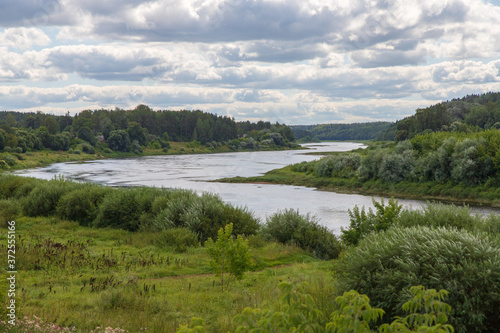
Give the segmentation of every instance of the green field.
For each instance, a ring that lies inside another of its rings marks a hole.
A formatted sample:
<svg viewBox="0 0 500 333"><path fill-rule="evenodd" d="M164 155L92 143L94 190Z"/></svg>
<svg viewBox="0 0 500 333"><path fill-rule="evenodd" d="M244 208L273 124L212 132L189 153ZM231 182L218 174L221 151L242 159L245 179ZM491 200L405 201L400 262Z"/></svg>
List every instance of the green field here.
<svg viewBox="0 0 500 333"><path fill-rule="evenodd" d="M208 262L209 258L204 247L189 248L185 253L176 253L172 248L156 246L155 233L135 233L122 230L104 229L95 229L79 226L77 222L62 221L55 218L34 218L22 217L16 220L16 231L19 241L17 252L18 277L17 310L19 315L36 316L65 327L76 326L80 332L87 332L98 327L118 327L134 333L146 328L151 332L174 332L180 324L186 324L194 317L204 317L211 332L220 332L234 329L232 318L248 306L259 306L264 303L277 303L279 294L277 286L280 281L300 282L307 281L316 299L324 301L325 311L331 310L329 299L333 296L331 268L331 263L315 259L308 253L294 246L256 240L250 243L253 267L242 280L232 282L228 290L221 291L219 278L213 274ZM2 232L0 242L5 253L6 232ZM2 273L2 281L6 280L6 273Z"/></svg>

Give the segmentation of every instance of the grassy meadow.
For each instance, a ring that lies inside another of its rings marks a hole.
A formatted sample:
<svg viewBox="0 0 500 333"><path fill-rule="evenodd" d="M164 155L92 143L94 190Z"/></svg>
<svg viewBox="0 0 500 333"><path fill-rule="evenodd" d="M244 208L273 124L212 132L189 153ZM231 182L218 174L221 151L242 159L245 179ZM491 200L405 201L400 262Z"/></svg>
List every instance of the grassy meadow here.
<svg viewBox="0 0 500 333"><path fill-rule="evenodd" d="M30 317L34 315L62 327L76 327L79 332L88 332L98 327L108 327L119 328L134 332L145 330L152 332L175 332L179 325L189 323L192 317L202 317L207 321L210 332L232 331L235 327L232 318L246 307L257 307L265 303L276 303L279 298L278 282L285 280L295 282L307 281L315 298L324 303L325 311L329 310L332 288L331 262L317 260L307 252L295 246L264 241L255 237L250 243L253 267L242 280L232 282L228 290L221 291L218 277L214 275L208 263L209 259L204 247L197 246L189 248L183 253L178 253L171 247L159 246L156 233L82 227L79 223L43 217L34 218L22 217L16 220L18 243L17 257L18 267L18 315ZM5 253L6 233L2 233L0 240ZM3 272L2 282L7 278Z"/></svg>

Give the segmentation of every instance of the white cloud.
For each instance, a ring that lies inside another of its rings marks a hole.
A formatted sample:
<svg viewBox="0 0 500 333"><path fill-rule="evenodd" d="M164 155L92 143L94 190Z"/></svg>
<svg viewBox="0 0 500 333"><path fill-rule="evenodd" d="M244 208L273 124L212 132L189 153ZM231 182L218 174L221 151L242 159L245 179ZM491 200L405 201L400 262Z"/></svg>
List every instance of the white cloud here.
<svg viewBox="0 0 500 333"><path fill-rule="evenodd" d="M28 49L34 45L40 46L44 46L50 44L51 40L41 29L37 28L9 28L0 33L0 45L8 46L12 48L21 49Z"/></svg>

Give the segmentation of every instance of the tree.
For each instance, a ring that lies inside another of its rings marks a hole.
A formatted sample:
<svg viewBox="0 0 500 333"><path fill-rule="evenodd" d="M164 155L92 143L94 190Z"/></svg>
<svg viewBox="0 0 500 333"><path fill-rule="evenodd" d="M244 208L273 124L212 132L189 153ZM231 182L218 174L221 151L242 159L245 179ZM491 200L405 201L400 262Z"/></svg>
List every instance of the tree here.
<svg viewBox="0 0 500 333"><path fill-rule="evenodd" d="M139 123L135 122L130 122L127 131L128 133L131 141L137 140L140 145L145 145L146 141L146 136L144 132L144 130Z"/></svg>
<svg viewBox="0 0 500 333"><path fill-rule="evenodd" d="M0 130L0 150L3 150L5 146L6 136L5 137L5 133L1 128Z"/></svg>
<svg viewBox="0 0 500 333"><path fill-rule="evenodd" d="M210 237L205 244L208 252L211 258L210 264L217 274L220 274L221 282L221 289L224 290L224 274L228 274L237 279L241 279L245 271L248 270L251 264L249 250L247 242L240 234L235 241L232 236L233 224L231 223L222 228L220 228L218 232L218 237L215 243ZM230 278L226 282L226 288L229 286Z"/></svg>
<svg viewBox="0 0 500 333"><path fill-rule="evenodd" d="M107 141L108 143L109 148L116 151L128 152L130 149L130 140L129 135L126 131L122 130L116 130L111 132Z"/></svg>
<svg viewBox="0 0 500 333"><path fill-rule="evenodd" d="M60 129L60 128L59 124L54 116L48 116L43 122L43 126L45 126L49 132L50 134L54 135L58 133Z"/></svg>
<svg viewBox="0 0 500 333"><path fill-rule="evenodd" d="M90 128L86 126L81 126L83 127L80 127L77 133L78 138L79 138L93 145L96 143L96 138L93 134Z"/></svg>

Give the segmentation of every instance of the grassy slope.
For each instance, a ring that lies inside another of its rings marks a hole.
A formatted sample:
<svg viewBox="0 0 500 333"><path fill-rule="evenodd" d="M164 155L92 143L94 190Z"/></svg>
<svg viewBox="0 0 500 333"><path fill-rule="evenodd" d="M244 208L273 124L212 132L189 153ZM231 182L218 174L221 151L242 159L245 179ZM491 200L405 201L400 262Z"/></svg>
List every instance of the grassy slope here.
<svg viewBox="0 0 500 333"><path fill-rule="evenodd" d="M288 280L293 282L308 281L313 294L329 314L332 298L330 262L318 261L305 252L295 247L260 241L260 246L252 246L255 267L242 280L233 282L228 291L220 291L219 277L212 275L208 262L209 258L203 247L191 248L185 253L175 253L170 248L159 248L154 245L154 235L150 233L133 233L120 230L85 228L76 223L49 218L32 218L22 217L17 220L18 249L17 253L18 277L17 292L18 315L34 315L61 326L75 326L84 333L98 326L120 327L135 333L146 327L153 332L174 332L179 324L186 323L193 317L204 317L212 332L220 332L233 329L232 318L246 307L262 306L263 302L276 303L279 298L278 282ZM7 243L7 231L0 232L0 243L4 251ZM92 291L91 281L102 289ZM104 282L112 278L112 284ZM1 262L5 266L3 255ZM0 276L3 282L6 276Z"/></svg>

